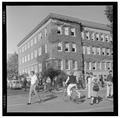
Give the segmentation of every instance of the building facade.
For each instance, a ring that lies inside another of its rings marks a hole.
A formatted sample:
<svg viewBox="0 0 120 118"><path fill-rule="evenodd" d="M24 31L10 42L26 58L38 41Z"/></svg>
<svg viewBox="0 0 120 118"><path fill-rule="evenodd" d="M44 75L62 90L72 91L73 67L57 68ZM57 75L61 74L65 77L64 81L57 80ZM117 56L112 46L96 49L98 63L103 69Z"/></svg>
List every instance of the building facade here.
<svg viewBox="0 0 120 118"><path fill-rule="evenodd" d="M91 71L96 74L104 74L104 75L108 73L108 71L113 69L113 50L111 30L110 28L102 24L101 24L85 21L78 19L66 16L51 13L26 36L23 40L19 42L18 47L19 69L19 74L28 73L33 70L36 72L40 72L49 67L53 67L57 69L60 69L66 72L67 71L71 70L76 71L80 71L85 73Z"/></svg>

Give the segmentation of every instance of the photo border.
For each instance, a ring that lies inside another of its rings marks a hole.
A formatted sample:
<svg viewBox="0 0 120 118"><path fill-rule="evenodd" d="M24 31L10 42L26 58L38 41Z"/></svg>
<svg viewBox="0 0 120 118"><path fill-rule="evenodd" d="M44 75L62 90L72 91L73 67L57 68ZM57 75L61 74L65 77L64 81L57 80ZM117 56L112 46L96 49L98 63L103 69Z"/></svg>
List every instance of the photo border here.
<svg viewBox="0 0 120 118"><path fill-rule="evenodd" d="M2 48L3 46L2 53L2 58L3 62L2 69L2 83L3 87L2 92L2 111L3 109L2 115L5 116L118 116L118 46L117 48L118 40L118 3L116 2L2 2ZM113 101L114 103L113 107L114 111L112 112L43 112L37 113L39 112L7 112L7 76L7 29L6 12L7 14L6 7L9 6L52 6L50 5L55 6L91 6L97 6L113 5L113 40L114 38L113 45L113 79L114 87L113 85L114 95Z"/></svg>

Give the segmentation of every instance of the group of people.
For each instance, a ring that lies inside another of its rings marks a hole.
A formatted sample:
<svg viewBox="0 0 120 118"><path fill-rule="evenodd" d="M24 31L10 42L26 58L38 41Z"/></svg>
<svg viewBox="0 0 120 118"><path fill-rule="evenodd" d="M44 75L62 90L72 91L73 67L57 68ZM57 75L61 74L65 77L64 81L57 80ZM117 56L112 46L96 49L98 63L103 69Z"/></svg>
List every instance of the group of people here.
<svg viewBox="0 0 120 118"><path fill-rule="evenodd" d="M99 102L98 99L98 92L100 88L98 82L98 77L91 72L90 73L86 73L86 77L85 79L87 82L88 99L92 99L91 100L90 104L93 105L94 103L98 103ZM78 84L80 80L80 73L77 73L70 71L66 74L68 75L66 81L64 82L63 83L64 86L66 86L67 97L70 99L71 99L73 91L76 92L78 98L81 98L81 94L78 88ZM36 87L38 83L38 79L34 71L31 71L30 74L30 79L31 83L29 93L29 99L27 104L29 105L31 104L32 92L34 92L34 93L38 98L41 103L41 99L39 95L36 90ZM112 71L109 71L109 75L107 77L107 93L106 97L112 97L113 95L113 80ZM48 77L46 80L47 83L49 83L51 82L50 78ZM51 86L49 84L47 85ZM82 83L81 86L83 86Z"/></svg>
<svg viewBox="0 0 120 118"><path fill-rule="evenodd" d="M93 105L94 103L98 103L99 102L98 99L98 93L100 89L99 84L99 80L97 76L95 74L94 76L92 72L89 73L88 72L86 77L87 83L88 95L88 99L91 98L91 103L89 104ZM107 86L106 89L107 87L106 92L106 98L114 97L113 96L113 77L112 72L110 69L108 76L107 75L106 86ZM104 79L100 80L103 85L103 80Z"/></svg>

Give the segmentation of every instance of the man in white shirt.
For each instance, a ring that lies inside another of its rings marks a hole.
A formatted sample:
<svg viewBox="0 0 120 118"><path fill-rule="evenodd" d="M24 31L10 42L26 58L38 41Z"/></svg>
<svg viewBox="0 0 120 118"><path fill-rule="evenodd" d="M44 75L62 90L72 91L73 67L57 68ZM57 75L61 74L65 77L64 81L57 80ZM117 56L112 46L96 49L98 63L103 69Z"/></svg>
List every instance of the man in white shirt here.
<svg viewBox="0 0 120 118"><path fill-rule="evenodd" d="M30 105L31 103L31 102L32 93L33 91L38 98L40 102L41 100L36 90L35 90L37 83L38 79L37 81L37 77L34 72L35 71L31 71L30 74L30 80L31 82L29 94L29 102L26 104Z"/></svg>

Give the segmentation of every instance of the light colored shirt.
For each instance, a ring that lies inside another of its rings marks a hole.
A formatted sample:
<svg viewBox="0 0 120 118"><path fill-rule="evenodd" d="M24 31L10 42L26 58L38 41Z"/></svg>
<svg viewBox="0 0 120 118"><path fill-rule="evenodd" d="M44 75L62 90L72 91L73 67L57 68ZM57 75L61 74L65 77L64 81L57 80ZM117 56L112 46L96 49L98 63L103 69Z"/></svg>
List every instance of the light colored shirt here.
<svg viewBox="0 0 120 118"><path fill-rule="evenodd" d="M37 76L36 75L32 75L34 76L31 76L31 85L34 85L35 84L37 80Z"/></svg>

